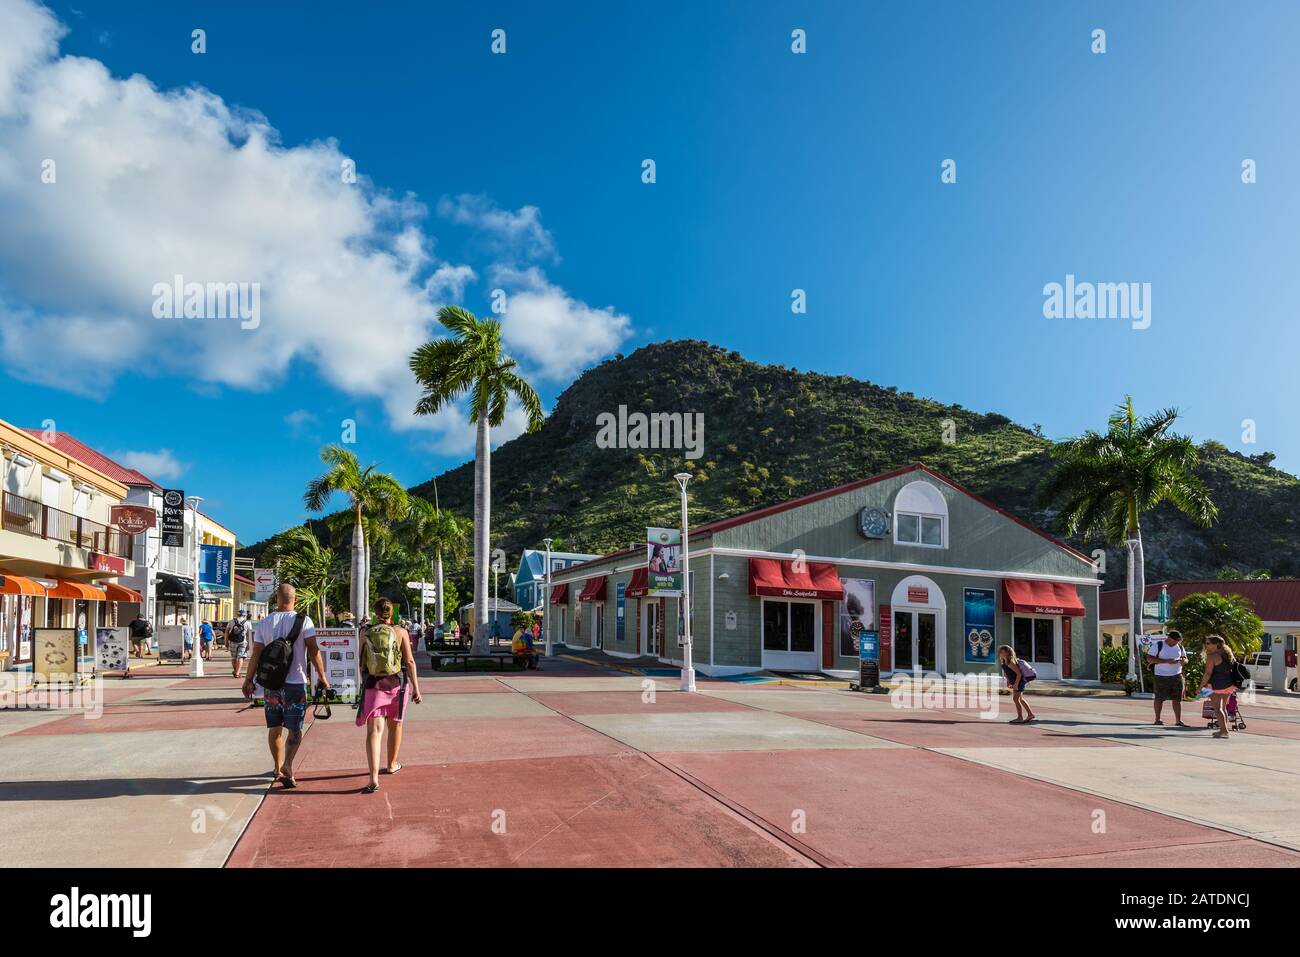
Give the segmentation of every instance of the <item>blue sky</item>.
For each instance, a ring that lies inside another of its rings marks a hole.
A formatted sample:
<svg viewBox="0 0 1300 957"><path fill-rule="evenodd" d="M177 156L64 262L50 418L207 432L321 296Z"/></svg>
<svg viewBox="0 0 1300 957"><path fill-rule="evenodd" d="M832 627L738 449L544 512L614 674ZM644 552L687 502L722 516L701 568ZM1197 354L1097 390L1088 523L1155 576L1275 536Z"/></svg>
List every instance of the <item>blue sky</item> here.
<svg viewBox="0 0 1300 957"><path fill-rule="evenodd" d="M1297 185L1300 12L1292 3L1120 3L661 3L646 5L499 3L72 3L48 6L67 31L57 45L0 40L18 82L0 81L0 250L0 418L34 427L46 419L106 452L165 453L179 465L165 480L207 497L207 508L250 542L302 519L301 490L345 418L358 422L356 452L413 485L469 457L459 422L410 423L395 377L443 301L486 313L497 285L528 303L506 332L548 405L582 367L653 340L703 337L755 360L861 378L1041 426L1053 438L1098 426L1126 392L1142 410L1177 405L1186 431L1248 453L1273 450L1289 472L1300 468L1300 426L1281 402L1300 340L1289 304L1300 301ZM173 263L189 275L219 261L218 280L274 277L257 331L178 329L149 315L151 277L170 279ZM1082 281L1151 283L1151 322L1044 319L1042 287L1070 273ZM364 180L342 199L318 174L351 157ZM235 157L246 133L243 110L260 113L266 157ZM47 154L65 158L51 187L28 175ZM107 72L58 66L67 55L101 62ZM807 314L790 313L792 289L807 290ZM807 30L807 54L790 52L793 28ZM490 53L492 29L506 30L507 54ZM940 163L956 160L957 183L940 183ZM206 30L207 53L191 53L192 29ZM644 158L655 159L657 183L640 182ZM1256 160L1258 183L1240 181L1245 158ZM1242 443L1242 419L1255 420L1257 444ZM26 14L31 0L0 0L0 8ZM1106 53L1090 52L1095 28L1106 30ZM189 86L209 90L209 99L176 95ZM315 303L316 269L331 280Z"/></svg>

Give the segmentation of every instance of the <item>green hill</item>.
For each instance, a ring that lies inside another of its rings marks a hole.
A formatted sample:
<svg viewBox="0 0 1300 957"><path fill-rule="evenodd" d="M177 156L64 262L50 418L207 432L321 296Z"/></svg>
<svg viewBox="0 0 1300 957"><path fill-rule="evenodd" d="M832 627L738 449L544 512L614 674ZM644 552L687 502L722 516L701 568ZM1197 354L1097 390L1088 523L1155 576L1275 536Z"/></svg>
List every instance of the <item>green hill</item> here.
<svg viewBox="0 0 1300 957"><path fill-rule="evenodd" d="M1054 516L1038 507L1037 488L1050 466L1050 441L1002 415L950 406L853 378L760 365L705 342L690 340L649 345L591 368L562 393L541 431L509 440L492 454L493 541L515 559L522 547L538 547L547 534L564 550L601 552L643 541L645 525L675 525L679 511L674 471L691 470L692 524L726 517L914 462L924 463L1027 520L1056 532ZM1270 467L1271 455L1244 457L1213 441L1202 444L1202 473L1222 514L1216 527L1201 530L1164 507L1143 518L1148 580L1213 577L1220 567L1267 568L1277 577L1300 574L1300 552L1293 522L1300 503L1300 479ZM616 412L621 404L631 412L703 412L704 456L689 462L680 450L601 449L596 446L597 415ZM436 478L441 505L472 516L473 465L471 461ZM1123 585L1122 549L1109 550L1107 585ZM1096 409L1096 428L1103 428L1110 407ZM432 481L410 491L433 499ZM1071 541L1090 552L1098 543ZM944 443L946 424L956 441Z"/></svg>

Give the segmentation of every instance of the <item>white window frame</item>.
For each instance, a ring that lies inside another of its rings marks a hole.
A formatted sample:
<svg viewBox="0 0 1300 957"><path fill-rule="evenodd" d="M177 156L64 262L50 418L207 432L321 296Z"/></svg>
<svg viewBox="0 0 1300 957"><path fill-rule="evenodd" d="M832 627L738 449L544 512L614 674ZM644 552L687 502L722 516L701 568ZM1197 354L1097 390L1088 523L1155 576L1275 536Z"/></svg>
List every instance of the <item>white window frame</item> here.
<svg viewBox="0 0 1300 957"><path fill-rule="evenodd" d="M948 524L946 516L930 513L907 511L895 512L894 519L894 544L933 549L946 549L948 545ZM941 542L937 544L926 543L919 540L923 519L931 519L940 522ZM899 537L900 519L905 516L918 518L918 541L903 540Z"/></svg>
<svg viewBox="0 0 1300 957"><path fill-rule="evenodd" d="M605 634L605 602L590 602L592 610L592 628L589 645L593 649L604 650Z"/></svg>
<svg viewBox="0 0 1300 957"><path fill-rule="evenodd" d="M1038 662L1031 660L1030 664L1037 669L1041 665L1056 669L1056 678L1061 677L1064 668L1063 655L1063 630L1060 616L1042 615L1015 612L1011 614L1011 644L1014 650L1015 644L1015 619L1038 620L1047 620L1053 622L1053 662ZM1031 623L1031 640L1033 628Z"/></svg>

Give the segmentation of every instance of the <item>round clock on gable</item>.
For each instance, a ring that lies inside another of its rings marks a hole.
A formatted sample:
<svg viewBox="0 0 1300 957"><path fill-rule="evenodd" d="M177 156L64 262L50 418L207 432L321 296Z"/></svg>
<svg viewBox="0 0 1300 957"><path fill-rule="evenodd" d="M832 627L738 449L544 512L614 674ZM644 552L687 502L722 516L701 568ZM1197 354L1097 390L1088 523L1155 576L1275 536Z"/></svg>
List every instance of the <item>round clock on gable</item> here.
<svg viewBox="0 0 1300 957"><path fill-rule="evenodd" d="M888 531L889 525L888 517L882 509L874 507L864 507L859 514L859 528L864 537L874 539L880 539L885 537Z"/></svg>

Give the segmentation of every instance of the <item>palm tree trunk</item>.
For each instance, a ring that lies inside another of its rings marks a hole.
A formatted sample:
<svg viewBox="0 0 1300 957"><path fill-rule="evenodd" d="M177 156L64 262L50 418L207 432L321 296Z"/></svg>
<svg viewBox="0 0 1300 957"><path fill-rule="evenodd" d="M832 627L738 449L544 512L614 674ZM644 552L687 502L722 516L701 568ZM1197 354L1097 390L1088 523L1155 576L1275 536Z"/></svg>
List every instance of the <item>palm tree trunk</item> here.
<svg viewBox="0 0 1300 957"><path fill-rule="evenodd" d="M486 654L488 650L488 564L490 549L490 461L489 427L486 408L480 414L477 421L475 472L475 510L474 547L475 556L474 591L474 613L475 621L472 650L476 654Z"/></svg>
<svg viewBox="0 0 1300 957"><path fill-rule="evenodd" d="M1130 628L1129 662L1128 677L1130 681L1138 680L1138 671L1137 656L1143 621L1143 601L1145 589L1144 557L1140 529L1132 528L1128 534L1126 542L1128 550L1128 589Z"/></svg>
<svg viewBox="0 0 1300 957"><path fill-rule="evenodd" d="M350 596L351 610L357 622L363 617L367 588L366 583L367 567L365 533L359 507L356 512L356 521L352 538L351 567L351 585Z"/></svg>
<svg viewBox="0 0 1300 957"><path fill-rule="evenodd" d="M435 625L445 623L444 613L445 609L443 595L443 571L442 552L441 548L436 548L435 561L436 615Z"/></svg>

